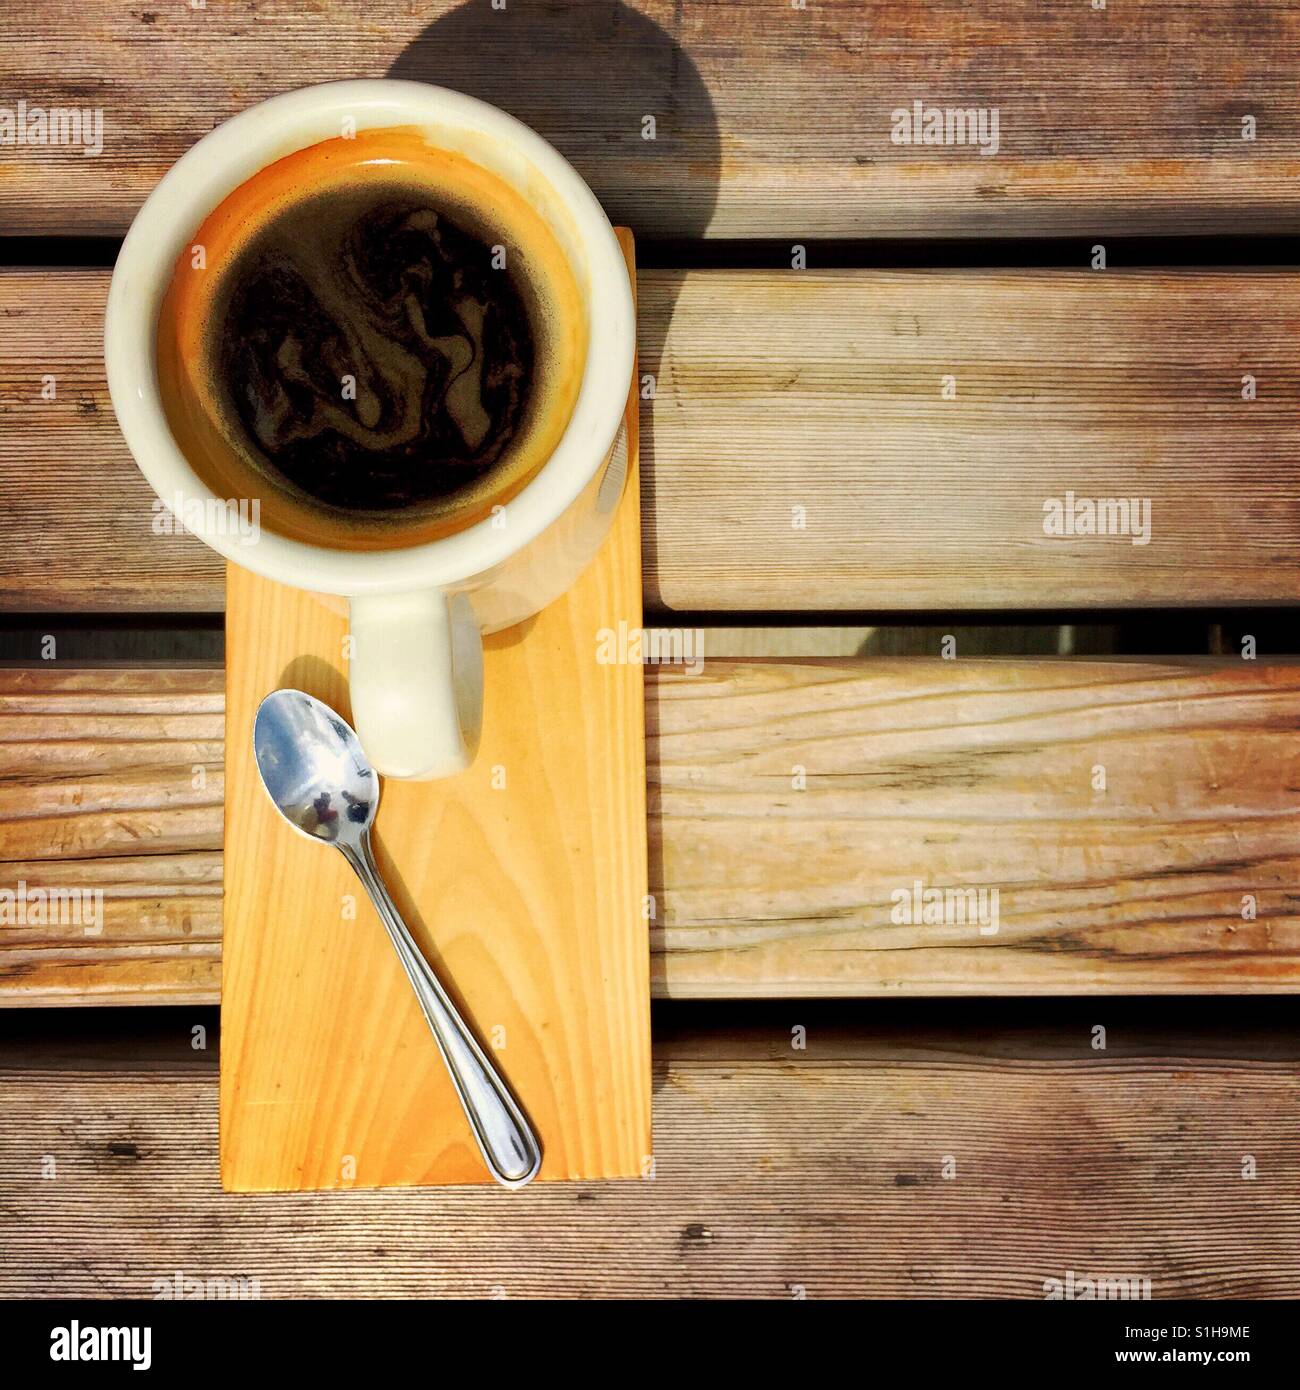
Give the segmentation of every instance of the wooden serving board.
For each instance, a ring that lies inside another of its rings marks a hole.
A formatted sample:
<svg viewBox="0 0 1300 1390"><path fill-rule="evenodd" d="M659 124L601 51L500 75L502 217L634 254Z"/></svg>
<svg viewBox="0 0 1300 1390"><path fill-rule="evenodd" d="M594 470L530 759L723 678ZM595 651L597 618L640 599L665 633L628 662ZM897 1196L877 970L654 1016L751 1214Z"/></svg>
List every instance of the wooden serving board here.
<svg viewBox="0 0 1300 1390"><path fill-rule="evenodd" d="M643 678L639 665L596 663L598 630L642 623L636 394L628 394L629 480L610 537L576 587L529 623L486 640L484 734L472 769L432 784L385 780L372 839L384 877L409 924L528 1114L545 1148L541 1179L642 1177L650 1166L650 1066ZM261 787L251 754L255 707L272 688L296 685L350 716L345 669L346 619L314 595L275 584L232 566L227 575L225 878L220 1111L221 1177L228 1191L266 1191L490 1181L429 1030L378 918L342 857L295 835L282 823ZM632 237L619 233L632 268Z"/></svg>

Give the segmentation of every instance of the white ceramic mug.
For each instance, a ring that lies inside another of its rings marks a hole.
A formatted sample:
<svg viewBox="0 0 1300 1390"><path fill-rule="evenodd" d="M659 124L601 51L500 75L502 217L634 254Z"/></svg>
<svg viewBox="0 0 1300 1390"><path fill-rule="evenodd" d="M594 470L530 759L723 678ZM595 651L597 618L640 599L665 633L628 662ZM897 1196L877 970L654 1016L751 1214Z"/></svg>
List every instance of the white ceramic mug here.
<svg viewBox="0 0 1300 1390"><path fill-rule="evenodd" d="M353 722L375 768L388 776L432 779L468 767L478 742L482 705L482 635L530 617L570 587L597 550L623 491L628 461L624 416L633 368L635 333L631 285L620 246L597 200L575 170L545 140L509 115L474 98L420 83L382 79L324 84L272 98L214 129L180 159L146 200L123 243L112 278L105 330L106 375L120 427L142 472L166 504L182 503L185 526L229 559L275 581L349 600L352 643L350 680ZM156 374L156 332L160 306L177 260L207 215L243 182L279 158L346 132L415 125L435 147L463 154L519 190L550 227L571 265L587 313L588 343L585 369L569 423L551 457L500 513L440 539L406 548L374 551L336 550L288 539L265 529L250 539L220 523L224 509L178 449L164 415Z"/></svg>

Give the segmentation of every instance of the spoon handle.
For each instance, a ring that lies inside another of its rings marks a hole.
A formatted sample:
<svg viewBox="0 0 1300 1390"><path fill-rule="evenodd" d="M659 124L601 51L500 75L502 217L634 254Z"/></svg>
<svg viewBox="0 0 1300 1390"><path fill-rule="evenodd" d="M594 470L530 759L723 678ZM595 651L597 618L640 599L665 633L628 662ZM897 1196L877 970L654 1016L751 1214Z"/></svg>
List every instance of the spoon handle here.
<svg viewBox="0 0 1300 1390"><path fill-rule="evenodd" d="M488 1168L499 1183L508 1188L522 1187L536 1175L541 1163L541 1148L514 1098L451 1001L432 968L424 958L397 909L377 869L367 833L356 848L339 846L365 887L386 928L440 1050Z"/></svg>

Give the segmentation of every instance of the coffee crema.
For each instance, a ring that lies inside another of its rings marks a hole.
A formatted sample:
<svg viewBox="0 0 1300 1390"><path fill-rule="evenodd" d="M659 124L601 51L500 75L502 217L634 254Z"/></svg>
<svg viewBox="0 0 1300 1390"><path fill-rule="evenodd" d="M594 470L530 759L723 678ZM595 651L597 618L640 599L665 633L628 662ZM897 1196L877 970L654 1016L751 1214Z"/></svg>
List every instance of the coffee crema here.
<svg viewBox="0 0 1300 1390"><path fill-rule="evenodd" d="M466 157L431 147L417 129L374 130L322 142L270 164L229 195L203 222L178 260L160 310L157 341L159 390L171 432L194 469L219 498L260 498L262 525L291 538L334 548L379 549L418 544L470 526L516 495L548 460L569 422L585 366L587 330L579 284L550 226L513 187Z"/></svg>

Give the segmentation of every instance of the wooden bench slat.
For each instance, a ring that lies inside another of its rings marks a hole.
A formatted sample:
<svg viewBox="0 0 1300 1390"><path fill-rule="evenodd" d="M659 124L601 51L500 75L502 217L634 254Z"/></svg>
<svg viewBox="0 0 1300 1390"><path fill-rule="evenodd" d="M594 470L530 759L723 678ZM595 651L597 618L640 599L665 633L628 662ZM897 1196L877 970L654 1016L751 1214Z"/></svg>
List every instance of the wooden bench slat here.
<svg viewBox="0 0 1300 1390"><path fill-rule="evenodd" d="M652 970L655 993L675 997L929 994L1294 992L1300 989L1300 744L1300 664L882 660L709 661L699 677L666 668L647 671ZM105 928L0 926L0 1004L215 1001L219 990L221 789L219 744L191 742L188 719L211 719L222 673L196 671L170 693L171 740L132 740L136 722L158 719L169 673L0 672L0 753L11 771L0 785L0 886L103 887ZM32 742L33 694L48 691L57 732L74 697L90 715L97 680L114 704L135 687L155 713L97 715L105 769L84 784L68 771L60 733ZM984 935L975 920L907 921L914 886L998 891L998 931Z"/></svg>
<svg viewBox="0 0 1300 1390"><path fill-rule="evenodd" d="M1287 273L1117 273L645 272L640 279L640 365L656 384L643 416L644 585L649 606L685 610L973 610L1290 603L1295 600L1300 504L1295 458L1300 437L1300 379L1294 371L1292 325L1300 309L1300 276ZM100 339L106 272L1 272L0 499L7 541L0 549L0 607L12 611L218 611L225 602L219 557L189 535L157 535L155 500L124 447L103 382ZM1053 538L1044 534L1044 502L1068 496L1150 499L1150 544L1119 536ZM1241 399L1244 374L1257 378L1257 400ZM941 399L941 378L955 377L956 400ZM46 374L58 385L54 402L40 399Z"/></svg>
<svg viewBox="0 0 1300 1390"><path fill-rule="evenodd" d="M217 1174L217 1037L195 1052L192 1011L164 1016L153 1033L0 1039L0 1165L5 1191L0 1297L153 1297L157 1279L257 1279L261 1296L776 1297L1043 1298L1046 1279L1117 1277L1148 1278L1150 1298L1294 1298L1300 1296L1300 1163L1290 1126L1277 1123L1300 1105L1295 1022L1277 1018L1266 1032L1246 1020L1236 1038L1214 1033L1200 1008L1180 1028L1112 1016L1105 1053L1093 1050L1096 1009L1035 1028L985 1020L962 1031L923 1020L824 1025L804 1009L727 1031L656 1018L653 1181L535 1185L505 1204L489 1189L406 1189L335 1194L262 1194L254 1201L221 1192ZM794 1025L806 1028L806 1050L791 1050ZM1258 1165L1255 1181L1241 1180L1245 1154Z"/></svg>
<svg viewBox="0 0 1300 1390"><path fill-rule="evenodd" d="M113 0L48 0L36 9L11 8L0 32L0 91L34 105L104 109L104 152L34 146L7 150L0 233L119 233L168 166L215 124L269 95L318 81L393 74L462 89L510 110L552 140L588 179L612 217L644 237L878 237L1292 231L1300 224L1300 18L1289 6L1271 7L1266 21L1233 0L1135 1L1105 9L1014 0L974 15L965 4L895 5L873 0L794 7L765 0L716 0L686 7L663 0L564 6L517 0L501 11L486 3L327 0L305 17L294 0L222 0L221 4L126 7ZM932 107L997 109L999 152L988 158L972 146L911 146L892 141L893 112L918 100ZM1255 139L1242 139L1245 116L1256 121ZM655 117L654 140L644 138L646 115Z"/></svg>

